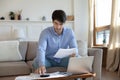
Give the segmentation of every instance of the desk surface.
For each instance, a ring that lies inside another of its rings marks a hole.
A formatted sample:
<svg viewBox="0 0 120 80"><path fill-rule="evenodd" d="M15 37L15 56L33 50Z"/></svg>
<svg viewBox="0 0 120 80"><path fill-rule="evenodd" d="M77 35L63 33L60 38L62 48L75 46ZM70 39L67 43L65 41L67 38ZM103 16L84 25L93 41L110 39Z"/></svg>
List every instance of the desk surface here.
<svg viewBox="0 0 120 80"><path fill-rule="evenodd" d="M37 79L40 80L66 80L79 78L86 78L95 77L97 75L94 73L89 73L85 74L76 74L67 76L61 77L51 78L41 79Z"/></svg>

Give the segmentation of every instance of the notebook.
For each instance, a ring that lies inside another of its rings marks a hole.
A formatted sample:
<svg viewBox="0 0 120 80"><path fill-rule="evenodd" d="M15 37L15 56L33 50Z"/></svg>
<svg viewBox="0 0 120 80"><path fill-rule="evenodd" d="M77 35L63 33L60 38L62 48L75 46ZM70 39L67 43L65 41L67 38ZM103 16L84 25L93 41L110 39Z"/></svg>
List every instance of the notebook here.
<svg viewBox="0 0 120 80"><path fill-rule="evenodd" d="M71 57L68 64L67 72L69 72L73 74L79 74L88 73L92 72L92 68L94 57L95 56L89 56L85 57Z"/></svg>

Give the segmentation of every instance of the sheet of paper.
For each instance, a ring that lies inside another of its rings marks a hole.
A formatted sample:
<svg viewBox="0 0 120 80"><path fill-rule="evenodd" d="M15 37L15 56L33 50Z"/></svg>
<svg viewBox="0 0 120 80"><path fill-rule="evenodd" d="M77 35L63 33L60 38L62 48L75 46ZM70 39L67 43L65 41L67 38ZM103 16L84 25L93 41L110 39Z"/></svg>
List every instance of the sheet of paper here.
<svg viewBox="0 0 120 80"><path fill-rule="evenodd" d="M62 58L67 57L74 53L76 53L76 48L73 48L69 49L59 49L55 55L53 56L56 58Z"/></svg>
<svg viewBox="0 0 120 80"><path fill-rule="evenodd" d="M31 80L33 79L29 76L19 76L14 79L16 80Z"/></svg>
<svg viewBox="0 0 120 80"><path fill-rule="evenodd" d="M62 77L67 76L72 74L65 72L54 72L52 73L45 73L51 75L48 77L40 77L40 74L32 73L30 75L26 76L19 76L14 79L17 80L27 80L40 79L44 79L51 78Z"/></svg>

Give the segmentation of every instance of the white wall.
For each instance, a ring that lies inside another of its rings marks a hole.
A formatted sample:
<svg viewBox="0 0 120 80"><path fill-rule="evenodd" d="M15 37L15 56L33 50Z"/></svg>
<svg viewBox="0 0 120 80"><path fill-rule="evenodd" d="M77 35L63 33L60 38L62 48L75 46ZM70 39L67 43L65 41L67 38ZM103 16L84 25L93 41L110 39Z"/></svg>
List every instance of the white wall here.
<svg viewBox="0 0 120 80"><path fill-rule="evenodd" d="M52 25L52 22L50 21L0 21L0 40L12 40L17 39L21 37L22 38L24 38L24 40L31 41L38 41L41 31L47 27ZM67 21L65 25L65 26L70 28L73 29L73 22ZM14 33L14 31L16 31L17 29L17 32ZM24 37L25 35L25 39Z"/></svg>
<svg viewBox="0 0 120 80"><path fill-rule="evenodd" d="M88 25L89 27L88 22L89 17L88 14L88 0L74 0L74 10L75 14L74 12L75 18L75 29L76 35L78 40L83 40L88 41Z"/></svg>
<svg viewBox="0 0 120 80"><path fill-rule="evenodd" d="M48 20L51 20L51 15L53 11L53 10L57 9L61 9L65 11L67 15L71 15L73 14L73 10L72 6L73 8L72 4L72 0L0 0L0 16L5 16L8 20L8 15L10 11L14 11L14 12L22 9L22 18L24 19L28 17L29 18L32 20L41 20L41 19L42 16L46 16Z"/></svg>
<svg viewBox="0 0 120 80"><path fill-rule="evenodd" d="M51 20L51 15L53 11L53 10L58 9L63 9L66 13L68 15L74 15L75 19L73 24L72 25L74 24L74 29L77 40L84 40L88 41L88 0L0 0L0 17L3 16L5 16L8 21L8 15L10 11L17 11L22 9L22 18L23 20L28 17L31 21L40 20L41 20L41 17L46 16L48 22L49 21Z"/></svg>

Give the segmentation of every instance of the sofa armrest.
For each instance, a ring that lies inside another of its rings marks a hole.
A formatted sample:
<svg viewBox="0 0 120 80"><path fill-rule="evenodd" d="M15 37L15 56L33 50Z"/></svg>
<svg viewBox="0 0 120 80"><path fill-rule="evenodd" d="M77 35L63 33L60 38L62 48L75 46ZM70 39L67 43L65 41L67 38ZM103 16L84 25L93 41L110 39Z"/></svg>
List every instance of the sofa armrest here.
<svg viewBox="0 0 120 80"><path fill-rule="evenodd" d="M88 56L94 56L93 68L93 72L97 73L96 74L96 77L94 77L94 80L101 80L101 76L102 68L102 60L103 50L102 49L90 48L88 50Z"/></svg>

